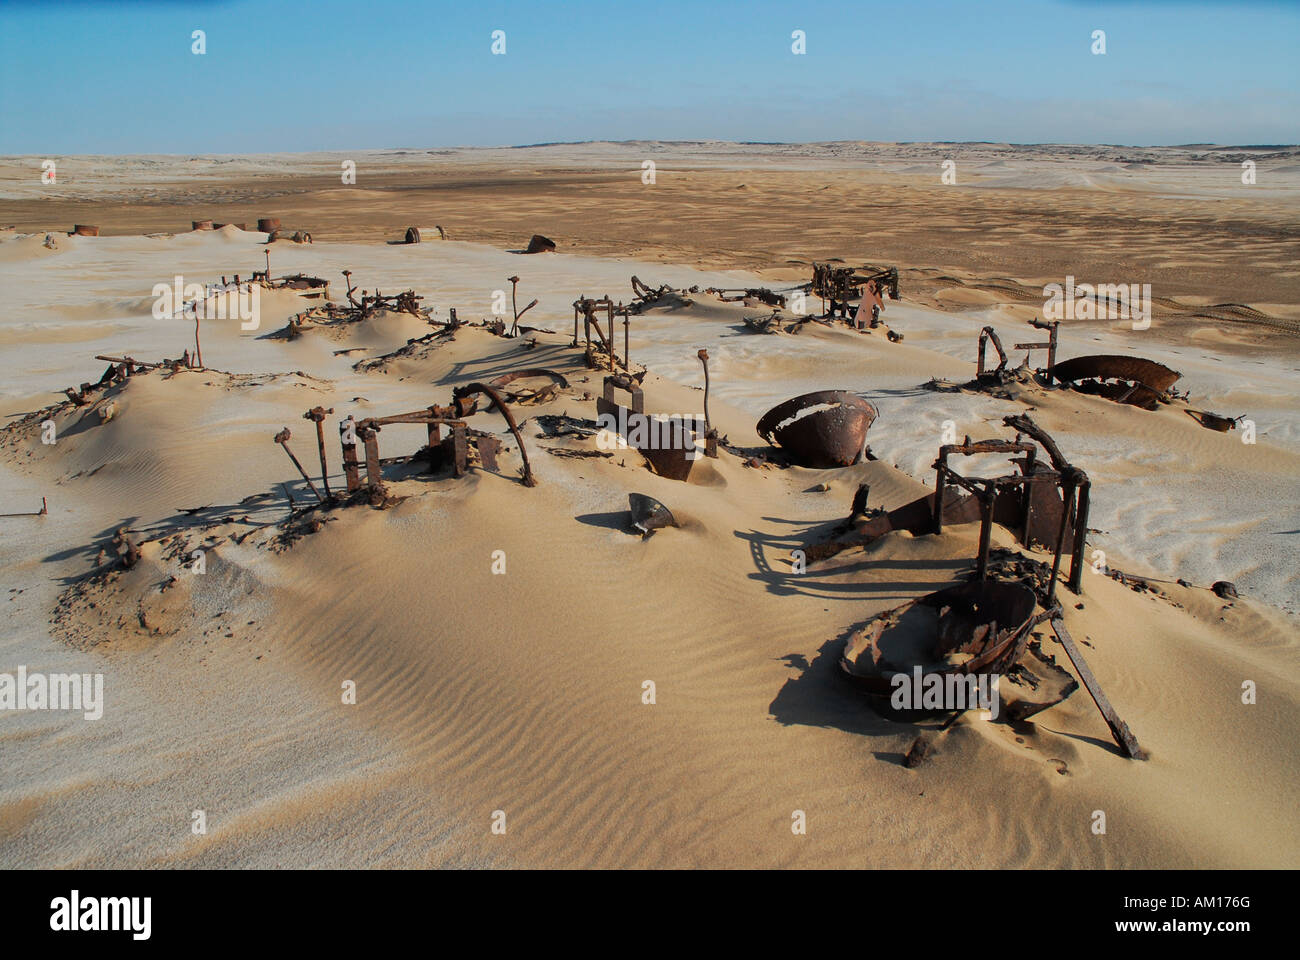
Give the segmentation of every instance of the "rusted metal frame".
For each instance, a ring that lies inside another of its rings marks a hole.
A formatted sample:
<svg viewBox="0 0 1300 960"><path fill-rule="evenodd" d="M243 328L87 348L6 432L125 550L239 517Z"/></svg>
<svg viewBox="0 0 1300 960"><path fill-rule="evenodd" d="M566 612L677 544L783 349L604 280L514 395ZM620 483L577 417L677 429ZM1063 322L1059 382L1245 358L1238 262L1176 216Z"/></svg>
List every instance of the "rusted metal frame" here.
<svg viewBox="0 0 1300 960"><path fill-rule="evenodd" d="M993 372L998 373L1006 367L1009 358L1002 345L998 335L992 326L984 326L981 331L978 343L977 370L977 377L982 377L985 372L986 344L990 339L1001 360Z"/></svg>
<svg viewBox="0 0 1300 960"><path fill-rule="evenodd" d="M1105 695L1078 647L1073 640L1059 614L1051 619L1052 628L1111 731L1116 743L1130 759L1146 760L1147 756L1128 727L1117 714Z"/></svg>
<svg viewBox="0 0 1300 960"><path fill-rule="evenodd" d="M982 489L976 493L979 503L981 522L976 564L976 579L982 581L987 578L988 560L991 541L991 531L993 519L993 507L996 496L996 486L985 481Z"/></svg>
<svg viewBox="0 0 1300 960"><path fill-rule="evenodd" d="M34 516L44 516L48 514L48 510L46 498L42 495L42 506L39 511L21 512L0 514L0 518L12 518Z"/></svg>
<svg viewBox="0 0 1300 960"><path fill-rule="evenodd" d="M455 389L452 394L457 400L479 393L486 393L506 421L508 426L518 445L523 463L523 482L525 486L532 487L537 485L537 481L532 472L525 444L516 422L506 402L495 388L485 383L476 382Z"/></svg>

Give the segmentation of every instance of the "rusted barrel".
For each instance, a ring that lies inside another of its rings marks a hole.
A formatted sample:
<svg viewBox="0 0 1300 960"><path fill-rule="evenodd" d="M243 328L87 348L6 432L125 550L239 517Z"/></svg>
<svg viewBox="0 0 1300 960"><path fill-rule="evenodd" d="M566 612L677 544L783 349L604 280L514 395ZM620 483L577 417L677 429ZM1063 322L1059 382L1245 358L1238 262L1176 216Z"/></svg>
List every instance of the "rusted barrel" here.
<svg viewBox="0 0 1300 960"><path fill-rule="evenodd" d="M419 229L413 226L408 228L405 234L405 244L416 244L421 242L421 235Z"/></svg>
<svg viewBox="0 0 1300 960"><path fill-rule="evenodd" d="M192 231L209 230L214 230L213 220L208 220L196 220L192 221Z"/></svg>
<svg viewBox="0 0 1300 960"><path fill-rule="evenodd" d="M257 228L259 232L273 233L279 230L281 223L280 218L260 218L257 222Z"/></svg>
<svg viewBox="0 0 1300 960"><path fill-rule="evenodd" d="M73 235L86 236L99 236L99 226L76 224L72 232Z"/></svg>

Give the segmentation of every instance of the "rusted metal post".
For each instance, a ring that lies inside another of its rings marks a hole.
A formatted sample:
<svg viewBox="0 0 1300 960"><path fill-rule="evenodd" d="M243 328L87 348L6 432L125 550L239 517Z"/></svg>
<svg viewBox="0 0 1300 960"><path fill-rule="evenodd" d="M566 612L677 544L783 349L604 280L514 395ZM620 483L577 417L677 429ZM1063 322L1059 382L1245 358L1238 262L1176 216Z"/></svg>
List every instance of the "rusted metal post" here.
<svg viewBox="0 0 1300 960"><path fill-rule="evenodd" d="M322 473L322 480L326 498L333 500L333 495L328 484L328 474L323 427L325 416L333 413L333 408L323 408L318 406L303 414L304 419L312 420L315 424L318 442L319 455Z"/></svg>
<svg viewBox="0 0 1300 960"><path fill-rule="evenodd" d="M1090 482L1086 477L1079 483L1078 502L1075 523L1075 532L1070 575L1068 586L1076 594L1080 594L1083 570L1085 565L1086 539L1090 500Z"/></svg>
<svg viewBox="0 0 1300 960"><path fill-rule="evenodd" d="M613 304L606 295L606 300L608 331L608 338L609 358L608 369L610 373L614 373L615 365L614 335L615 337Z"/></svg>
<svg viewBox="0 0 1300 960"><path fill-rule="evenodd" d="M986 483L978 496L981 519L981 524L976 569L976 578L980 581L986 580L990 546L993 509L993 504L996 493L996 488Z"/></svg>
<svg viewBox="0 0 1300 960"><path fill-rule="evenodd" d="M1033 495L1033 487L1032 483L1027 482L1021 485L1024 498L1024 511L1021 541L1025 546L1029 546ZM1036 462L1036 448L1027 451L1024 467L1026 477L1032 476L1035 470ZM1019 432L1016 438L1016 442L1021 441Z"/></svg>
<svg viewBox="0 0 1300 960"><path fill-rule="evenodd" d="M624 339L624 343L625 351L623 360L625 370L630 373L630 357L629 334L630 321L628 310L622 306L621 300L619 306L623 313Z"/></svg>
<svg viewBox="0 0 1300 960"><path fill-rule="evenodd" d="M1051 606L1055 601L1055 595L1056 583L1061 561L1064 544L1064 540L1074 508L1075 488L1075 480L1073 476L1063 478L1062 484L1063 504L1061 520L1059 525L1050 580L1048 588L1047 605Z"/></svg>
<svg viewBox="0 0 1300 960"><path fill-rule="evenodd" d="M347 487L349 493L359 490L361 485L360 481L356 445L355 419L350 416L339 423L343 461Z"/></svg>
<svg viewBox="0 0 1300 960"><path fill-rule="evenodd" d="M377 439L378 428L367 425L358 427L357 432L365 447L367 486L373 494L382 487L382 476L380 466Z"/></svg>
<svg viewBox="0 0 1300 960"><path fill-rule="evenodd" d="M468 449L466 428L464 424L459 422L452 425L453 461L453 475L460 478L466 474L468 467Z"/></svg>
<svg viewBox="0 0 1300 960"><path fill-rule="evenodd" d="M943 501L946 490L946 468L948 452L948 446L940 446L939 458L936 464L936 484L933 517L933 533L942 534L942 517Z"/></svg>
<svg viewBox="0 0 1300 960"><path fill-rule="evenodd" d="M288 440L292 437L289 428L285 427L275 435L274 440L281 445L305 481L312 493L316 496L317 500L323 502L323 499L315 487L307 473L296 456L288 446Z"/></svg>

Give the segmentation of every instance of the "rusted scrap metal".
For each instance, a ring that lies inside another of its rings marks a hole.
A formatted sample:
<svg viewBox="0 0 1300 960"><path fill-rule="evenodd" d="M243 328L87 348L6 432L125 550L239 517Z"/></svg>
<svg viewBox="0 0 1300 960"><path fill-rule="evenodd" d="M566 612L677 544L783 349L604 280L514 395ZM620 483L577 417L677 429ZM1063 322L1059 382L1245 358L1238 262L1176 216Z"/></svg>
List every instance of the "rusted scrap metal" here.
<svg viewBox="0 0 1300 960"><path fill-rule="evenodd" d="M419 229L413 226L407 229L404 238L404 242L407 244L417 244L421 242L421 237Z"/></svg>
<svg viewBox="0 0 1300 960"><path fill-rule="evenodd" d="M96 355L95 359L102 360L111 364L96 383L84 382L78 388L67 388L63 391L75 406L84 406L91 402L93 393L126 380L137 373L158 369L167 369L175 372L181 369L191 369L198 365L186 350L181 358L176 360L165 360L155 363L138 361L128 356L118 357L107 355Z"/></svg>
<svg viewBox="0 0 1300 960"><path fill-rule="evenodd" d="M1035 328L1049 331L1049 339L1045 342L1017 343L1013 348L1017 350L1027 350L1026 361L1030 358L1032 351L1041 349L1047 351L1047 365L1045 369L1045 373L1048 385L1052 384L1055 373L1058 336L1060 321L1045 322L1035 318L1028 323Z"/></svg>
<svg viewBox="0 0 1300 960"><path fill-rule="evenodd" d="M981 331L978 342L977 369L977 378L983 378L986 374L986 343L991 341L999 357L999 362L996 368L987 372L990 376L999 377L1003 374L1008 362L1008 356L995 329L991 326L984 326Z"/></svg>
<svg viewBox="0 0 1300 960"><path fill-rule="evenodd" d="M540 234L537 234L532 236L524 252L527 254L535 254L555 251L556 245L554 241Z"/></svg>
<svg viewBox="0 0 1300 960"><path fill-rule="evenodd" d="M500 375L489 382L491 386L500 391L507 401L513 403L538 404L554 400L560 388L569 389L569 381L560 373L545 368L528 368ZM550 383L537 388L523 386L510 390L503 389L508 385L520 380L531 380L548 378Z"/></svg>
<svg viewBox="0 0 1300 960"><path fill-rule="evenodd" d="M296 456L288 446L288 442L291 437L291 432L287 426L274 436L274 441L281 445L319 502L324 502L324 499L316 488L311 479Z"/></svg>
<svg viewBox="0 0 1300 960"><path fill-rule="evenodd" d="M695 418L651 416L644 413L644 391L634 378L624 373L605 376L603 395L596 400L597 414L614 419L616 432L645 458L654 473L669 479L686 481L696 460ZM630 409L614 400L616 388L631 393L632 405Z"/></svg>
<svg viewBox="0 0 1300 960"><path fill-rule="evenodd" d="M92 225L75 224L73 229L69 235L86 236L91 236L95 237L99 236L100 227Z"/></svg>
<svg viewBox="0 0 1300 960"><path fill-rule="evenodd" d="M1041 619L1035 616L1037 597L1032 589L1016 582L973 580L917 598L874 617L849 639L839 662L841 674L856 687L877 696L890 696L900 673L910 681L919 666L923 675L947 679L980 674L1003 674L1024 655L1031 629Z"/></svg>
<svg viewBox="0 0 1300 960"><path fill-rule="evenodd" d="M768 411L757 423L757 433L770 444L784 449L797 464L808 468L827 469L856 464L862 459L867 431L878 416L878 410L873 404L847 391L829 390L806 394L787 400Z"/></svg>
<svg viewBox="0 0 1300 960"><path fill-rule="evenodd" d="M1116 713L1058 614L1051 619L1052 628L1106 722L1116 742L1130 759L1146 760L1147 756L1128 727Z"/></svg>
<svg viewBox="0 0 1300 960"><path fill-rule="evenodd" d="M616 303L607 295L598 299L581 297L574 301L574 334L572 344L575 348L579 344L578 325L581 319L583 326L584 348L587 365L595 370L605 366L612 373L618 365L630 372L630 309L620 302ZM622 360L617 357L615 345L615 316L623 316L624 350ZM605 328L601 326L600 312L604 312ZM606 355L603 362L600 356L602 351ZM596 343L592 339L593 332L596 336Z"/></svg>
<svg viewBox="0 0 1300 960"><path fill-rule="evenodd" d="M1054 602L1056 580L1064 550L1071 549L1071 567L1068 585L1077 595L1082 589L1091 483L1085 473L1067 462L1053 439L1027 416L1008 416L1003 423L1019 431L1016 441L988 440L942 445L936 463L936 490L889 512L866 514L865 496L856 497L850 517L825 541L803 547L808 564L828 559L847 549L867 545L894 530L906 530L914 534L941 533L945 524L982 523L975 572L980 580L988 576L992 522L1010 529L1023 544L1040 543L1054 552L1050 581L1046 586L1045 603ZM1011 461L1021 472L992 478L964 476L948 465L948 456L988 453L1022 454ZM1036 441L1050 457L1051 467L1038 462L1036 446L1020 441L1020 433Z"/></svg>
<svg viewBox="0 0 1300 960"><path fill-rule="evenodd" d="M213 220L209 219L204 220L196 220L192 221L192 231L210 231L214 229Z"/></svg>
<svg viewBox="0 0 1300 960"><path fill-rule="evenodd" d="M642 534L643 539L647 539L658 529L677 526L677 522L669 509L656 499L640 493L629 493L629 506L633 528Z"/></svg>
<svg viewBox="0 0 1300 960"><path fill-rule="evenodd" d="M631 281L635 300L642 304L654 303L674 292L673 288L667 284L654 288L640 280L637 276L633 275Z"/></svg>
<svg viewBox="0 0 1300 960"><path fill-rule="evenodd" d="M812 292L830 305L822 314L830 319L838 318L850 323L850 301L861 300L859 307L854 313L854 325L861 329L865 321L872 327L878 326L880 312L883 308L883 295L887 291L891 299L899 299L898 274L897 267L884 268L837 266L831 263L813 262L813 279L808 286ZM868 316L863 316L863 306L868 308Z"/></svg>
<svg viewBox="0 0 1300 960"><path fill-rule="evenodd" d="M257 222L257 230L268 234L279 230L281 226L281 220L278 218L259 218Z"/></svg>
<svg viewBox="0 0 1300 960"><path fill-rule="evenodd" d="M1204 427L1219 432L1227 432L1236 428L1238 422L1243 419L1244 415L1234 418L1226 417L1206 411L1188 409L1184 411Z"/></svg>
<svg viewBox="0 0 1300 960"><path fill-rule="evenodd" d="M377 289L373 295L362 289L360 301L352 295L359 289L351 282L351 270L344 270L347 298L349 302L347 306L329 302L313 307L290 318L287 332L291 339L299 335L304 323L325 324L352 323L369 319L375 312L382 311L406 313L432 324L438 323L430 319L428 310L419 306L423 297L410 290L394 295L384 295ZM315 289L323 285L328 294L327 282L321 279L297 275L281 279L290 282L266 281L270 284L280 284L295 289ZM255 274L259 278L265 275Z"/></svg>
<svg viewBox="0 0 1300 960"><path fill-rule="evenodd" d="M705 293L713 294L724 302L746 302L749 306L759 303L769 306L784 308L787 304L787 297L766 288L711 288L706 288Z"/></svg>
<svg viewBox="0 0 1300 960"><path fill-rule="evenodd" d="M13 518L33 516L31 517L44 516L48 514L48 508L46 498L42 495L42 508L38 511L22 512L8 513L0 514L0 518Z"/></svg>
<svg viewBox="0 0 1300 960"><path fill-rule="evenodd" d="M493 406L501 413L517 443L523 463L522 480L525 486L531 487L536 486L537 482L531 470L526 447L516 422L505 400L495 388L488 384L477 382L453 389L453 395L457 403L472 401L477 394L484 393L491 399Z"/></svg>
<svg viewBox="0 0 1300 960"><path fill-rule="evenodd" d="M1099 395L1117 402L1152 410L1161 402L1168 402L1170 390L1181 374L1159 363L1144 358L1119 355L1090 355L1066 360L1055 365L1054 374L1056 380L1080 392Z"/></svg>

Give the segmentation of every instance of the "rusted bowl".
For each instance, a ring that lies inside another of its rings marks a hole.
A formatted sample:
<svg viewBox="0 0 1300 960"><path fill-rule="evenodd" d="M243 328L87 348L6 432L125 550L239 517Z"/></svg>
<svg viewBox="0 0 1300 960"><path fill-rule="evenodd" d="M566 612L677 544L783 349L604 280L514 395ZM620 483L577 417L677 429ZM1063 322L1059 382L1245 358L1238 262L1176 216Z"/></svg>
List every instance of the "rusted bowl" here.
<svg viewBox="0 0 1300 960"><path fill-rule="evenodd" d="M770 444L781 447L801 466L820 469L827 469L852 465L860 460L865 444L866 433L878 415L877 408L867 401L847 391L830 390L811 393L787 400L770 410L758 421L757 432Z"/></svg>
<svg viewBox="0 0 1300 960"><path fill-rule="evenodd" d="M969 582L926 595L876 616L848 640L839 663L842 675L860 689L883 697L893 693L897 674L911 676L918 666L924 675L1003 674L1024 654L1037 600L1033 590L1020 583L990 580Z"/></svg>

